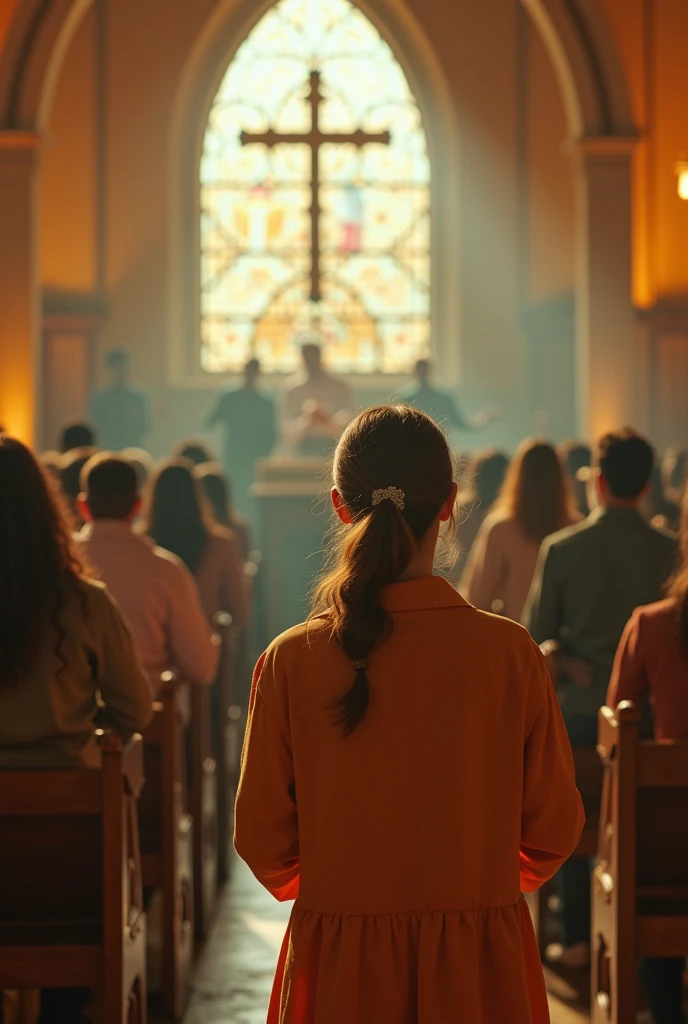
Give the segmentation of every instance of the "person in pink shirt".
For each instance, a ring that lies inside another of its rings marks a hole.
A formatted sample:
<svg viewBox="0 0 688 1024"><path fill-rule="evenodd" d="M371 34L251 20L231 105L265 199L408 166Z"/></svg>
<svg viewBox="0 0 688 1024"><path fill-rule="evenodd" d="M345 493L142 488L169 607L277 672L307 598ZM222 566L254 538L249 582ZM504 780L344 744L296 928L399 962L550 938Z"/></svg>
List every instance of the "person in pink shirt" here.
<svg viewBox="0 0 688 1024"><path fill-rule="evenodd" d="M636 609L628 623L618 648L606 700L607 705L613 708L626 699L639 705L648 696L654 721L654 738L659 741L688 740L688 491L683 501L680 536L681 564L668 586L668 595L665 600ZM682 1008L684 958L653 958L642 960L641 969L646 995L656 1024L686 1024Z"/></svg>
<svg viewBox="0 0 688 1024"><path fill-rule="evenodd" d="M154 686L163 671L177 669L182 678L192 683L208 684L214 679L219 653L213 631L204 613L194 579L181 560L146 537L135 532L132 525L140 510L137 473L133 465L121 456L103 453L92 458L82 471L82 492L79 498L80 512L86 523L77 538L129 621L144 666Z"/></svg>

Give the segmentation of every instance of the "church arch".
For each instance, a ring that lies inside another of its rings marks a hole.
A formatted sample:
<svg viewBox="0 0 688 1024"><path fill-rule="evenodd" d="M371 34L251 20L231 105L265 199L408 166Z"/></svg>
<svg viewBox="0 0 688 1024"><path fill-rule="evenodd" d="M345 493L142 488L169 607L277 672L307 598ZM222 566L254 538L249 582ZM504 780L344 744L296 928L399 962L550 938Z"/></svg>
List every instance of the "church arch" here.
<svg viewBox="0 0 688 1024"><path fill-rule="evenodd" d="M189 338L198 338L200 320L198 295L199 211L199 165L208 114L224 75L240 44L273 4L272 0L258 3L243 0L225 0L216 7L191 51L179 88L174 116L171 166L170 325L170 374L173 381L208 382L201 374ZM407 78L423 118L432 169L432 313L436 355L445 379L459 381L459 298L457 294L459 217L456 183L458 172L457 119L450 91L430 45L418 23L401 0L354 0L392 49Z"/></svg>
<svg viewBox="0 0 688 1024"><path fill-rule="evenodd" d="M598 0L521 0L541 35L559 80L567 114L570 132L573 138L614 136L633 137L637 136L628 85L617 48Z"/></svg>
<svg viewBox="0 0 688 1024"><path fill-rule="evenodd" d="M11 130L42 131L46 127L53 93L63 61L77 28L93 0L21 0L11 24L0 68L0 127Z"/></svg>

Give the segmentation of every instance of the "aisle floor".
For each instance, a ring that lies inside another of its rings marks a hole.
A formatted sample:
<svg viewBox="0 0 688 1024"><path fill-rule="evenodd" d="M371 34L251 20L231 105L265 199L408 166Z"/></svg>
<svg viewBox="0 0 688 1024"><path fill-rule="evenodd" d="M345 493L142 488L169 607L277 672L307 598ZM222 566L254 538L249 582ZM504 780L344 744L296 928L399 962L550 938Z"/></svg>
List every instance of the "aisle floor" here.
<svg viewBox="0 0 688 1024"><path fill-rule="evenodd" d="M183 1024L265 1024L266 1014L275 963L289 914L289 905L278 904L255 880L243 863L236 861L231 885L225 890L218 919L197 966L193 992ZM552 1000L552 1024L585 1024L588 1018Z"/></svg>

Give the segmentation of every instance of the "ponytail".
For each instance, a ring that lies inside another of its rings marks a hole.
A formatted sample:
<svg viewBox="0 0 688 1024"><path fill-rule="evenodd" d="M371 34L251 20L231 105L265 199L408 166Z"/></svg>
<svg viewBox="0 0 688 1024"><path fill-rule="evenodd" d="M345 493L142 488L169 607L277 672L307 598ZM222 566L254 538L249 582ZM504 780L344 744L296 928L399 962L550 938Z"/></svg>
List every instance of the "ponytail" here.
<svg viewBox="0 0 688 1024"><path fill-rule="evenodd" d="M393 624L381 601L384 588L400 579L452 490L453 466L446 439L434 422L422 412L405 406L369 408L349 425L338 445L334 463L334 484L352 520L346 528L335 520L338 535L322 577L313 594L313 616L327 617L333 637L351 661L353 680L348 690L331 705L334 723L347 738L364 719L370 700L369 661L374 651L391 636Z"/></svg>
<svg viewBox="0 0 688 1024"><path fill-rule="evenodd" d="M334 637L351 661L355 676L350 688L332 707L335 723L346 737L361 723L368 708L370 693L368 665L370 653L392 633L392 621L380 602L383 588L397 580L410 563L414 549L413 536L400 511L389 501L383 501L366 515L359 518L345 534L334 568L321 582L316 591L314 605L328 608Z"/></svg>

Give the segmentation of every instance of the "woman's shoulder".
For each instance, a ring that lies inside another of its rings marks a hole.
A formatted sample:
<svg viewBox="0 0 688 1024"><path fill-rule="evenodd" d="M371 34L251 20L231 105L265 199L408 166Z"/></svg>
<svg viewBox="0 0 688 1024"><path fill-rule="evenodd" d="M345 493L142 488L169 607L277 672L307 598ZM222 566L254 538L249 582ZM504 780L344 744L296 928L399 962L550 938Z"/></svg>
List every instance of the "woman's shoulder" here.
<svg viewBox="0 0 688 1024"><path fill-rule="evenodd" d="M239 543L236 533L229 527L214 524L210 529L209 534L209 546L217 550L230 548L237 548Z"/></svg>
<svg viewBox="0 0 688 1024"><path fill-rule="evenodd" d="M670 625L673 631L676 619L677 607L675 598L671 597L661 601L638 607L631 616L631 621L636 627L644 632L651 631L660 631Z"/></svg>
<svg viewBox="0 0 688 1024"><path fill-rule="evenodd" d="M493 508L486 512L483 522L486 529L488 527L492 529L502 527L512 521L510 514L504 508Z"/></svg>
<svg viewBox="0 0 688 1024"><path fill-rule="evenodd" d="M326 616L316 616L306 621L288 629L276 637L268 647L264 656L272 658L279 657L281 661L291 661L302 656L311 656L315 653L324 652L332 642L332 633Z"/></svg>
<svg viewBox="0 0 688 1024"><path fill-rule="evenodd" d="M66 589L69 594L80 595L83 600L90 601L97 603L101 602L107 596L107 588L105 583L98 579L87 576L80 575L78 576L71 576L67 582Z"/></svg>
<svg viewBox="0 0 688 1024"><path fill-rule="evenodd" d="M475 608L471 608L476 618L471 625L471 636L479 642L486 642L492 645L501 646L531 653L537 646L526 628L518 622L505 616Z"/></svg>
<svg viewBox="0 0 688 1024"><path fill-rule="evenodd" d="M72 577L70 590L83 608L84 604L88 610L96 614L106 614L116 607L116 602L105 583L95 578L83 576Z"/></svg>
<svg viewBox="0 0 688 1024"><path fill-rule="evenodd" d="M113 616L121 615L116 602L104 583L97 579L81 575L70 577L64 582L63 591L65 622L70 624L70 628L94 638L111 623Z"/></svg>

